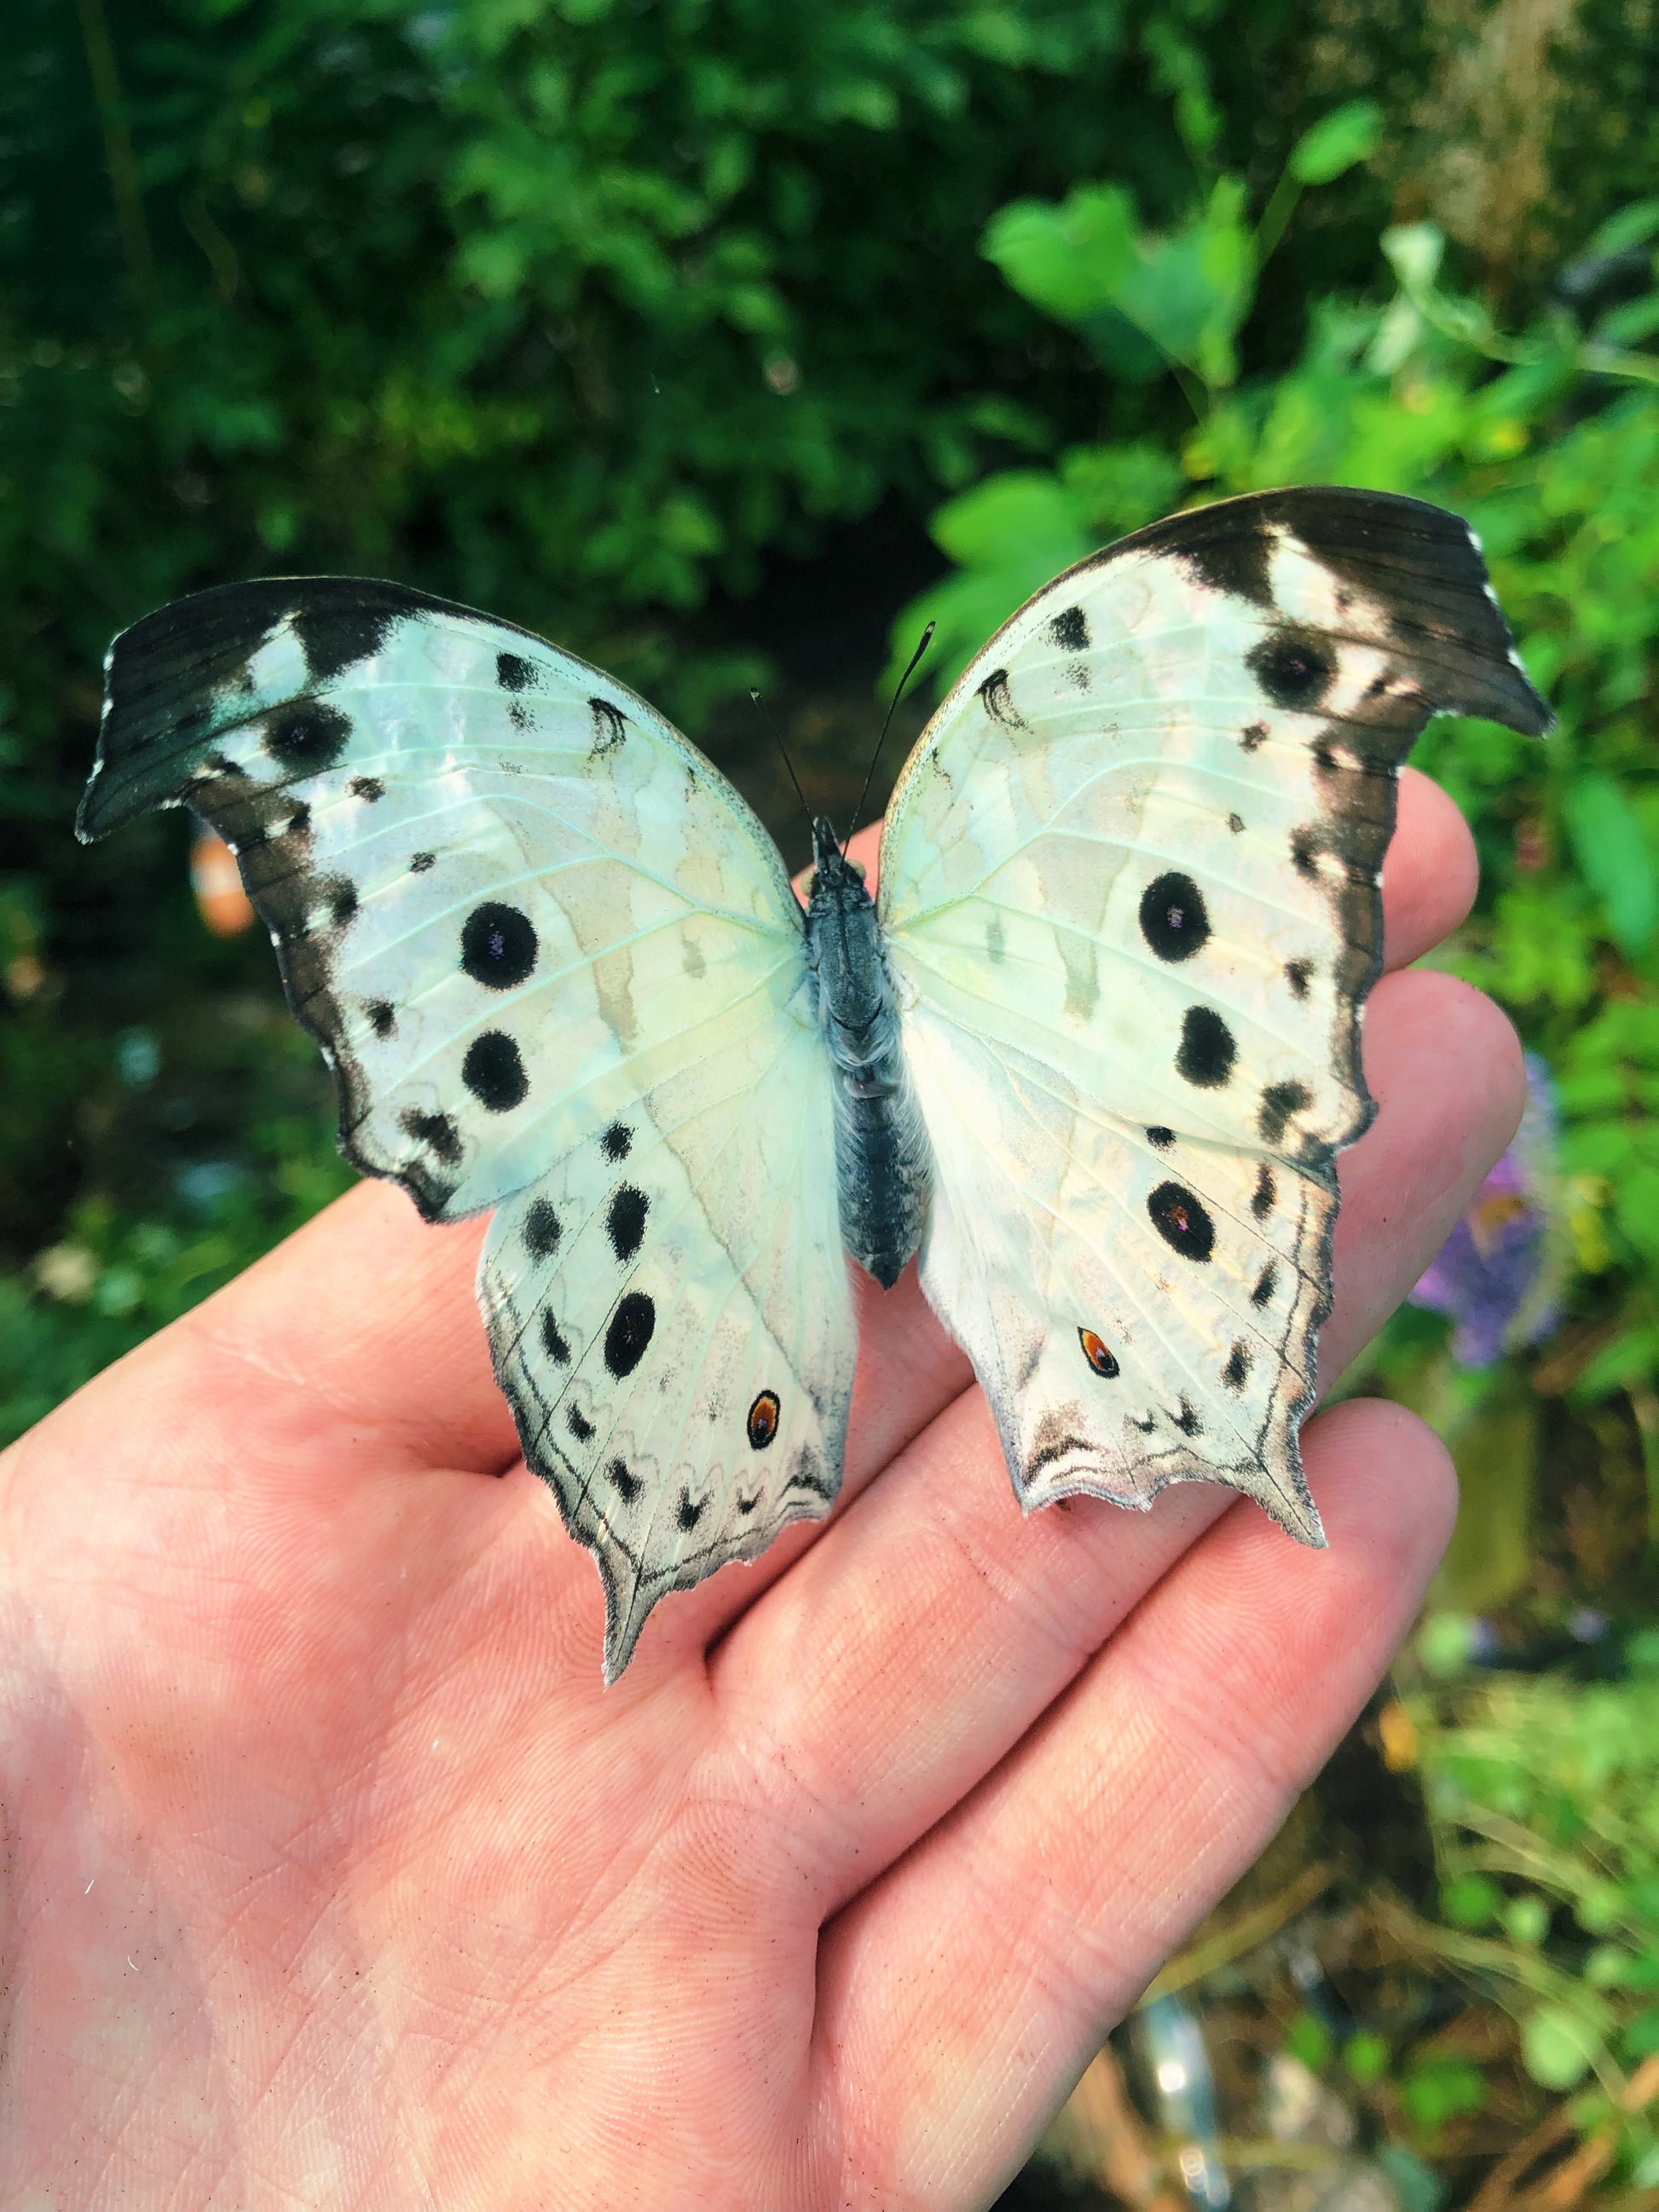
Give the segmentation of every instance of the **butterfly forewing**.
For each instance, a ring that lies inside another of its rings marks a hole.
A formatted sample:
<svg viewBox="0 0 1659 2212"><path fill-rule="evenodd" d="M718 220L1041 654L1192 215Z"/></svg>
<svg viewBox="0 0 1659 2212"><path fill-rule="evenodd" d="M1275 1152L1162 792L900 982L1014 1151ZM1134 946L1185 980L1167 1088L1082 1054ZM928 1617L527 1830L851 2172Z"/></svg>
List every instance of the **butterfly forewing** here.
<svg viewBox="0 0 1659 2212"><path fill-rule="evenodd" d="M788 1520L827 1510L838 1485L855 1340L827 1158L827 1085L804 998L801 914L773 842L729 784L678 733L616 681L522 631L393 586L305 579L224 587L149 617L112 647L106 723L81 827L96 836L150 805L186 803L227 837L276 944L291 1003L328 1053L340 1089L342 1148L365 1170L401 1181L434 1218L499 1206L479 1282L495 1358L531 1464L556 1487L572 1529L600 1553L611 1607L606 1664L621 1666L655 1596L757 1550ZM754 1447L749 1413L761 1399L774 1407Z"/></svg>
<svg viewBox="0 0 1659 2212"><path fill-rule="evenodd" d="M923 1287L973 1358L996 1412L1017 1488L1028 1502L1082 1489L1144 1504L1166 1480L1206 1475L1247 1489L1297 1534L1317 1535L1296 1450L1297 1423L1312 1393L1315 1332L1328 1305L1334 1150L1362 1133L1371 1110L1360 1068L1358 1012L1381 960L1380 866L1393 825L1397 768L1431 712L1461 708L1539 731L1547 717L1515 661L1467 526L1438 510L1378 495L1312 490L1224 503L1160 526L1071 570L1018 613L964 674L916 747L889 813L880 901L903 1006L905 1042L935 1152L935 1196L922 1255ZM1112 1373L1089 1361L1080 1328L1110 1349Z"/></svg>

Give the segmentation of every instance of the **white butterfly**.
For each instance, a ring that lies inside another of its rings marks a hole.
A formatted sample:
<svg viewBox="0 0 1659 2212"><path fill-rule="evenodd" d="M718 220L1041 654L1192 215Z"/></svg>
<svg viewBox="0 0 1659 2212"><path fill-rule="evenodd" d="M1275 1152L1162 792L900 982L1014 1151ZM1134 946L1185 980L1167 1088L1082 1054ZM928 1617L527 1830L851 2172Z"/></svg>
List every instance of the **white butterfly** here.
<svg viewBox="0 0 1659 2212"><path fill-rule="evenodd" d="M1305 1542L1322 1541L1297 1449L1330 1286L1335 1153L1368 1125L1358 1017L1381 957L1379 871L1394 820L1397 768L1430 714L1455 708L1539 732L1548 714L1521 671L1467 526L1432 507L1373 493L1310 489L1217 503L1146 530L1069 570L1012 617L963 675L916 744L888 811L877 905L822 823L808 915L762 823L707 759L612 678L518 629L395 585L335 579L255 581L208 591L140 621L111 647L101 743L78 826L94 837L154 805L188 804L227 838L276 944L291 1003L335 1068L347 1157L404 1185L431 1219L492 1209L477 1292L524 1449L604 1574L606 1679L621 1672L654 1602L830 1509L839 1489L857 1341L843 1248L887 1284L920 1243L921 1285L986 1389L1023 1506L1085 1492L1139 1508L1176 1480L1231 1483Z"/></svg>

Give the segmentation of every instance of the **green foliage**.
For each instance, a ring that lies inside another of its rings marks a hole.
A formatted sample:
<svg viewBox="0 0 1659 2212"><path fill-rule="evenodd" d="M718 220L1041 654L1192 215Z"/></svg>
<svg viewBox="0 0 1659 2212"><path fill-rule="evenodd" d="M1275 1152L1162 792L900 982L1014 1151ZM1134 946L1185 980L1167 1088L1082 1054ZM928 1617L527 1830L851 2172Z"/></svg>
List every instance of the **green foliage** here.
<svg viewBox="0 0 1659 2212"><path fill-rule="evenodd" d="M1480 2111L1486 2102L1487 2084L1481 2069L1468 2061L1449 2057L1428 2057L1407 2069L1397 2085L1401 2107L1417 2129L1429 2134L1461 2115Z"/></svg>
<svg viewBox="0 0 1659 2212"><path fill-rule="evenodd" d="M1442 1912L1451 1929L1480 1932L1445 1937L1447 1958L1476 1978L1517 2017L1523 2063L1538 2084L1559 2094L1589 2081L1601 2083L1577 2117L1584 2131L1613 2129L1627 2177L1654 2154L1652 2128L1616 2101L1622 2073L1659 2046L1659 1661L1650 1632L1626 1641L1622 1680L1586 1684L1559 1677L1467 1679L1412 1703L1422 1771L1443 1879Z"/></svg>

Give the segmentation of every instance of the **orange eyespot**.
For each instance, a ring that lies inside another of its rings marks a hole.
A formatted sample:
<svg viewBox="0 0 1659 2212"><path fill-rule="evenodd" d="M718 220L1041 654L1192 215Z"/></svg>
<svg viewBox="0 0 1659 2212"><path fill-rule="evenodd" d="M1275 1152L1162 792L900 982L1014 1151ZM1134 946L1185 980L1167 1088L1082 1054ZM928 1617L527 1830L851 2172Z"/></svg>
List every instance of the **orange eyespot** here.
<svg viewBox="0 0 1659 2212"><path fill-rule="evenodd" d="M769 1445L777 1434L781 1407L777 1394L769 1389L762 1391L755 1399L748 1413L746 1428L748 1440L752 1449L761 1450Z"/></svg>
<svg viewBox="0 0 1659 2212"><path fill-rule="evenodd" d="M1085 1358L1095 1373L1108 1380L1120 1374L1119 1362L1097 1333L1079 1327L1079 1335Z"/></svg>

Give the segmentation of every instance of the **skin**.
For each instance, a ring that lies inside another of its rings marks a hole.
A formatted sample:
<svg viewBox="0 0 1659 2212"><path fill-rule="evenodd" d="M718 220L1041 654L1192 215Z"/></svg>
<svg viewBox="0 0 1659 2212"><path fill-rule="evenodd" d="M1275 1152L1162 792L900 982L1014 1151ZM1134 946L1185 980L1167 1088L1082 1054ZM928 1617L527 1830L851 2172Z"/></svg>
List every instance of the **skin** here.
<svg viewBox="0 0 1659 2212"><path fill-rule="evenodd" d="M1184 1486L1139 1516L1087 1499L1021 1521L982 1401L908 1273L890 1295L862 1284L863 1348L845 1500L834 1518L659 1608L621 1684L601 1692L599 1577L519 1456L471 1297L480 1224L427 1230L395 1189L368 1184L68 1402L0 1462L0 1774L3 1778L2 2205L15 2212L87 2207L611 2212L907 2212L988 2204L1157 1966L1253 1860L1364 1702L1416 1610L1455 1511L1444 1450L1401 1409L1349 1401L1307 1424L1304 1449L1331 1548L1304 1551L1229 1492ZM1334 1377L1415 1279L1515 1127L1523 1090L1516 1040L1491 1004L1443 975L1397 972L1462 918L1475 882L1471 841L1450 803L1409 773L1385 878L1391 967L1367 1013L1366 1064L1381 1117L1344 1162L1338 1298L1320 1361Z"/></svg>

